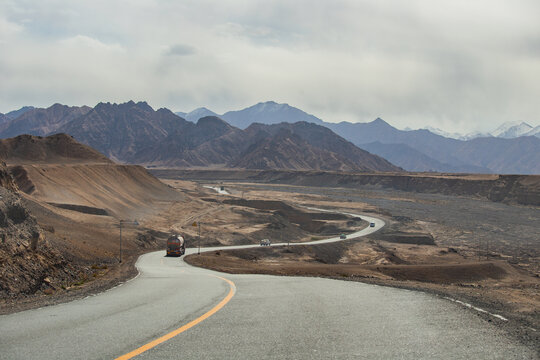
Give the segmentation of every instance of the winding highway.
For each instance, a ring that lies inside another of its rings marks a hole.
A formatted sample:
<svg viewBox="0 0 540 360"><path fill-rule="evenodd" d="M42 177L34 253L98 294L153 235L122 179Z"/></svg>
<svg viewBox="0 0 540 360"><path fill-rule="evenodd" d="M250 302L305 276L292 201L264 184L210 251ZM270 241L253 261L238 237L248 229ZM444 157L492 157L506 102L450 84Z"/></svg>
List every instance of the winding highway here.
<svg viewBox="0 0 540 360"><path fill-rule="evenodd" d="M64 304L0 316L0 359L302 359L533 359L537 353L506 336L497 326L497 320L489 323L461 305L424 293L352 282L318 278L284 277L261 275L230 275L190 266L181 259L164 257L164 250L143 255L137 260L138 276L122 285L100 294ZM384 221L360 215L366 220L375 222L376 226L353 234L348 238L366 235L383 227ZM338 237L317 242L339 241ZM188 249L187 253L195 253L197 249Z"/></svg>

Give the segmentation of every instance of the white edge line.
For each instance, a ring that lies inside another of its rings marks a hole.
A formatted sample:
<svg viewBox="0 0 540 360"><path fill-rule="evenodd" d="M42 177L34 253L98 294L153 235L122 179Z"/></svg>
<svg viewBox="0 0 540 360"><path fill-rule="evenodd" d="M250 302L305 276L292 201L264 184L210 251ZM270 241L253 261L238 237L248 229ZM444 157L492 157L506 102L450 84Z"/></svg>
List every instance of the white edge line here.
<svg viewBox="0 0 540 360"><path fill-rule="evenodd" d="M475 310L479 312L484 313L496 318L504 321L508 321L508 319L500 315L491 313L483 309L474 306L468 303L455 299L448 297L443 297L443 298L459 304L471 309Z"/></svg>

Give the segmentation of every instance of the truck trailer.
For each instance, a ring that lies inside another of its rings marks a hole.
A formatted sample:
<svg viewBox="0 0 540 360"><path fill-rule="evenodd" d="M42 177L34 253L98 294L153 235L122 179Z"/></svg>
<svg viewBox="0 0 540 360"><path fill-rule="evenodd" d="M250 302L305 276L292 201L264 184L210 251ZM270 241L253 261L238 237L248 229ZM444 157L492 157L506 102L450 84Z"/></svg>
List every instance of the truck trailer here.
<svg viewBox="0 0 540 360"><path fill-rule="evenodd" d="M167 250L166 255L169 256L181 256L185 254L185 243L184 238L180 235L171 235L167 240Z"/></svg>

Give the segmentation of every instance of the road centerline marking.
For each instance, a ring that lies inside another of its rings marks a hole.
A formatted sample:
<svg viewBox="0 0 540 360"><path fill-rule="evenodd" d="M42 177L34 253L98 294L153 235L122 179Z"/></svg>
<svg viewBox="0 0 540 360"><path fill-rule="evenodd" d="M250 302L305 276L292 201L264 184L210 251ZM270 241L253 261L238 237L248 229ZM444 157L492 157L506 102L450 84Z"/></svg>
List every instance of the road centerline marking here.
<svg viewBox="0 0 540 360"><path fill-rule="evenodd" d="M152 341L128 353L116 358L115 360L125 360L130 359L143 353L172 338L193 327L216 313L226 305L232 298L235 294L236 290L236 286L232 281L222 277L214 275L207 275L218 278L228 283L230 287L229 291L226 297L222 299L219 303L210 310L201 316L184 325L179 328Z"/></svg>

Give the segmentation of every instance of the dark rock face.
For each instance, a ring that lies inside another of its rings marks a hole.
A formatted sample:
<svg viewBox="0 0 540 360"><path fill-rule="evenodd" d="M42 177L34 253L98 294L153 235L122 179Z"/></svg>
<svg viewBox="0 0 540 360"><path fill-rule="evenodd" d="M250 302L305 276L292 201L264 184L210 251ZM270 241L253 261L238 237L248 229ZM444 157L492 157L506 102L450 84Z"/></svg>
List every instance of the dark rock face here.
<svg viewBox="0 0 540 360"><path fill-rule="evenodd" d="M229 166L250 169L289 169L306 170L310 169L321 170L362 171L368 168L362 167L340 155L327 150L318 148L311 145L299 136L286 129L282 129L282 131L259 142L255 142L241 154L237 160L231 162Z"/></svg>
<svg viewBox="0 0 540 360"><path fill-rule="evenodd" d="M7 168L6 164L1 160L0 161L0 187L2 187L8 190L13 192L17 192L18 188L12 177L10 175Z"/></svg>
<svg viewBox="0 0 540 360"><path fill-rule="evenodd" d="M357 147L336 134L326 127L306 122L284 123L272 125L253 124L244 131L253 139L253 144L259 144L259 150L262 143L271 148L273 143L283 143L287 139L290 149L281 148L282 157L289 157L294 161L295 150L299 150L300 155L299 159L305 158L306 167L281 167L289 169L296 169L356 171L385 171L389 172L402 170L380 157L369 153ZM270 169L271 167L262 168L245 162L244 168L265 169ZM294 144L303 144L295 149ZM260 154L259 158L264 157L264 154ZM306 149L305 153L302 149Z"/></svg>
<svg viewBox="0 0 540 360"><path fill-rule="evenodd" d="M22 295L30 295L39 292L46 292L59 287L66 281L72 281L77 278L78 272L72 267L67 262L59 252L50 246L36 220L26 208L22 200L14 190L14 186L8 181L3 181L0 191L0 258L2 266L0 266L0 299L6 300L18 298ZM10 177L3 164L0 168L0 177L5 180Z"/></svg>
<svg viewBox="0 0 540 360"><path fill-rule="evenodd" d="M145 102L135 103L132 101L122 104L101 103L86 114L62 126L58 131L69 134L79 141L90 146L114 160L133 163L137 162L135 155L139 151L149 146L158 144L180 127L188 123L165 108L155 111Z"/></svg>
<svg viewBox="0 0 540 360"><path fill-rule="evenodd" d="M203 117L196 123L188 122L165 109L155 111L145 103L128 102L124 104L101 103L89 112L58 129L74 136L78 140L91 146L114 160L131 163L137 163L151 166L190 167L224 166L261 169L283 168L288 169L334 170L351 171L400 171L402 170L379 157L360 149L337 135L327 128L306 122L270 125L255 124L243 131L214 116Z"/></svg>
<svg viewBox="0 0 540 360"><path fill-rule="evenodd" d="M204 166L227 163L230 159L236 157L241 152L245 145L245 138L242 131L231 126L217 117L210 116L202 118L195 124L190 122L183 123L171 132L168 136L158 143L149 144L136 153L134 157L138 163L166 166L177 166L181 167L198 166Z"/></svg>

